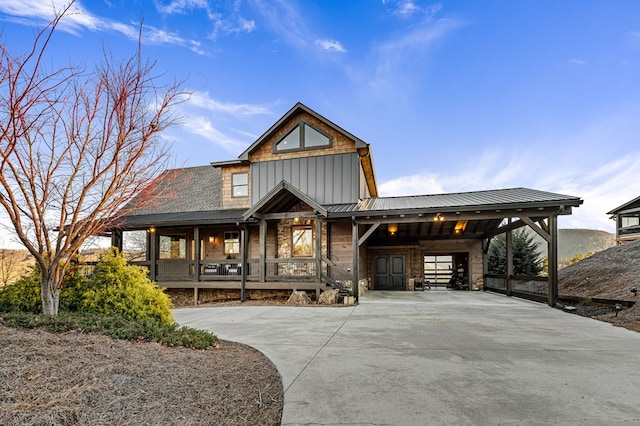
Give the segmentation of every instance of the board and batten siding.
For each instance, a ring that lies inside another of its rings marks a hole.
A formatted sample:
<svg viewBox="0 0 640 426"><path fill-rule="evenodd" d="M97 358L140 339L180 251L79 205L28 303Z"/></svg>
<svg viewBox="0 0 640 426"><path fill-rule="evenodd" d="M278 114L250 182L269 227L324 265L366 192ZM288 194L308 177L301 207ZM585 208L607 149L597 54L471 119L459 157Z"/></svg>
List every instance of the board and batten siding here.
<svg viewBox="0 0 640 426"><path fill-rule="evenodd" d="M251 164L251 204L253 205L258 202L283 180L288 182L320 204L330 204L353 203L358 201L359 191L359 161L357 153L347 153L334 155L318 156L259 162Z"/></svg>

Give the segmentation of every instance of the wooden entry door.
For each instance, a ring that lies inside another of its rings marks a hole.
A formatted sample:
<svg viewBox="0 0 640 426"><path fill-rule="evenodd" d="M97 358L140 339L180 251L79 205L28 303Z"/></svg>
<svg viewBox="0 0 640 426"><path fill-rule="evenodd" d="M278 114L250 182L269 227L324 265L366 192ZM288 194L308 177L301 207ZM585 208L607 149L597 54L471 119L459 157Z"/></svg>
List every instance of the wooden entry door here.
<svg viewBox="0 0 640 426"><path fill-rule="evenodd" d="M379 290L406 290L405 279L405 255L376 255L374 258L374 289Z"/></svg>

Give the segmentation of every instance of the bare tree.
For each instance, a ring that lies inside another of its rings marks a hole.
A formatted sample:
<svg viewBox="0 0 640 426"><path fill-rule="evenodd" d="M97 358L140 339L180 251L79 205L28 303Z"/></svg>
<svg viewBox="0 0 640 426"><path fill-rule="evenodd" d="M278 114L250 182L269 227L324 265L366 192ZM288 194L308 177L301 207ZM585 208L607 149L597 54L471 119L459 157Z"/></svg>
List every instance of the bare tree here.
<svg viewBox="0 0 640 426"><path fill-rule="evenodd" d="M59 297L65 274L82 244L91 237L102 233L128 212L126 205L167 166L168 150L159 140L158 134L177 122L172 108L184 98L178 82L162 87L158 76L152 74L155 64L142 60L139 47L132 57L118 62L106 52L104 61L89 73L73 66L47 70L44 64L45 54L57 27L69 12L73 1L36 35L32 49L24 55L12 55L5 43L0 44L0 201L10 218L18 238L35 259L42 273L41 292L44 314L54 315L58 313ZM152 195L137 199L152 202Z"/></svg>
<svg viewBox="0 0 640 426"><path fill-rule="evenodd" d="M29 254L24 250L17 250L0 248L0 287L10 284L20 277L22 273L26 271L26 266L29 262Z"/></svg>

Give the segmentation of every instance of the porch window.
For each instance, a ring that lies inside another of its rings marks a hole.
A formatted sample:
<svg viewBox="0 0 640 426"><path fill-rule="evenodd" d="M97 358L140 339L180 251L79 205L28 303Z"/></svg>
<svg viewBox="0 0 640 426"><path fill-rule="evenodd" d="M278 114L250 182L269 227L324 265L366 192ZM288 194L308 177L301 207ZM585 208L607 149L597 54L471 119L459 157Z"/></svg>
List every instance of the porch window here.
<svg viewBox="0 0 640 426"><path fill-rule="evenodd" d="M278 142L275 144L274 149L277 152L293 150L312 149L320 147L331 146L331 138L327 135L319 130L306 123L301 123L295 127Z"/></svg>
<svg viewBox="0 0 640 426"><path fill-rule="evenodd" d="M159 259L186 259L187 252L186 251L186 235L159 235Z"/></svg>
<svg viewBox="0 0 640 426"><path fill-rule="evenodd" d="M636 216L622 216L621 219L621 227L623 228L627 228L631 227L640 226L640 217Z"/></svg>
<svg viewBox="0 0 640 426"><path fill-rule="evenodd" d="M248 173L239 173L237 174L232 174L232 197L244 197L248 196Z"/></svg>
<svg viewBox="0 0 640 426"><path fill-rule="evenodd" d="M240 247L239 232L235 231L229 232L224 232L224 255L235 255L240 253Z"/></svg>
<svg viewBox="0 0 640 426"><path fill-rule="evenodd" d="M292 229L292 255L295 257L308 257L313 256L313 233L311 227L296 227Z"/></svg>

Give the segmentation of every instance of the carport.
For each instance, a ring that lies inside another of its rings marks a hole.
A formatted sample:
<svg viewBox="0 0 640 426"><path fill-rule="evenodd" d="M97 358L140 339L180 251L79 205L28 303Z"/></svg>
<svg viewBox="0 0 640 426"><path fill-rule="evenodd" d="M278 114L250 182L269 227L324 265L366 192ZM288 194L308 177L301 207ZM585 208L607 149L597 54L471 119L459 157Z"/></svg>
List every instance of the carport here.
<svg viewBox="0 0 640 426"><path fill-rule="evenodd" d="M371 198L354 205L327 206L329 218L351 216L352 222L354 280L365 277L372 277L371 288L376 289L414 290L410 287L411 277L424 277L425 256L449 255L456 259L465 259L467 279L472 284L483 278L485 289L545 301L552 306L557 296L557 230L558 216L572 214L572 208L581 205L583 201L576 197L525 188L508 189L431 195ZM548 277L519 277L513 275L513 250L510 231L528 226L548 243ZM506 233L507 259L506 274L499 276L488 275L487 255L491 238ZM358 288L354 285L354 294L358 297ZM379 273L384 267L388 273Z"/></svg>

